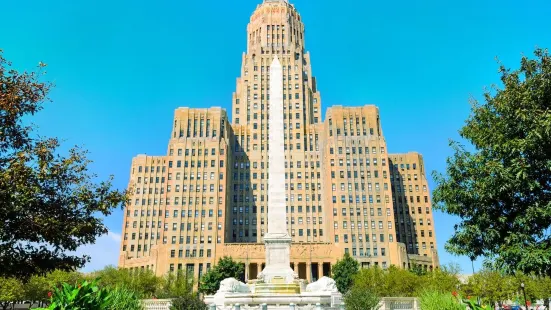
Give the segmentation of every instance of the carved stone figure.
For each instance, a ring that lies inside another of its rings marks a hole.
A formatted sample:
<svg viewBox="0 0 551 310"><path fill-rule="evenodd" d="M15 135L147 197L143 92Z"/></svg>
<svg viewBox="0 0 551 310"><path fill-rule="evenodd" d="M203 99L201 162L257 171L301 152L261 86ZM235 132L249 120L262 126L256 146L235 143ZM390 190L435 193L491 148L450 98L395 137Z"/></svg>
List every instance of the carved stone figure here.
<svg viewBox="0 0 551 310"><path fill-rule="evenodd" d="M234 278L228 278L226 279L225 279L221 282L220 287L217 293L250 293L251 291L249 287L245 284L241 282Z"/></svg>
<svg viewBox="0 0 551 310"><path fill-rule="evenodd" d="M338 290L336 286L336 282L332 279L327 277L322 277L322 278L315 282L308 285L307 284L306 291L309 292L338 292Z"/></svg>

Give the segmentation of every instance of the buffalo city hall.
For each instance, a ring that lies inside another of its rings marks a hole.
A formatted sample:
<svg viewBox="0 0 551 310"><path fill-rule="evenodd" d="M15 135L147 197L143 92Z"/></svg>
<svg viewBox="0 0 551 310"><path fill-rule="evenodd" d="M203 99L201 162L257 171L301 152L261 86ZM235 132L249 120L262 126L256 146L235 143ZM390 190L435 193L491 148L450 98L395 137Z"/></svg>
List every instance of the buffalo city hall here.
<svg viewBox="0 0 551 310"><path fill-rule="evenodd" d="M312 281L331 274L331 266L347 252L364 267L377 265L383 269L393 265L405 268L415 265L430 270L439 267L429 190L422 156L418 153L388 154L378 108L371 105L356 107L335 106L328 108L323 122L321 116L321 98L312 73L309 53L305 51L304 25L298 12L287 0L264 0L253 13L247 28L247 52L243 54L241 74L232 97L232 123L225 110L217 107L204 109L176 108L166 156L137 155L131 163L129 187L132 192L125 210L119 267L135 270L149 269L160 275L184 269L199 278L222 257L229 256L245 264L245 280L255 279L265 265L263 237L267 231L268 217L268 120L270 65L276 56L281 60L283 77L284 131L287 225L292 240L291 266L300 278Z"/></svg>

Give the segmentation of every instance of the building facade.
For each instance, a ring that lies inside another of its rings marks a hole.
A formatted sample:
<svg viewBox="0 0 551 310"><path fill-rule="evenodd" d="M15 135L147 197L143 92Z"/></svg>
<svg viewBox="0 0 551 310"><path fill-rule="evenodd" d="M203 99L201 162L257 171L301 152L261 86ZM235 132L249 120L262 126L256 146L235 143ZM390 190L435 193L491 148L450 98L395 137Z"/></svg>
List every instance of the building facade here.
<svg viewBox="0 0 551 310"><path fill-rule="evenodd" d="M192 272L199 277L224 256L230 256L246 264L245 279L255 279L262 269L265 260L263 238L267 231L268 159L268 119L270 64L276 55L283 67L284 126L287 216L287 227L292 238L291 265L301 278L312 281L330 273L331 266L347 252L364 266L378 265L383 268L394 265L406 268L414 264L430 269L439 267L429 193L422 156L416 153L388 154L378 110L375 106L351 107L333 106L327 110L324 122L321 117L321 98L311 69L309 53L305 52L303 23L297 10L285 0L264 0L253 13L247 28L247 52L243 54L241 73L232 97L232 122L222 108L196 109L180 108L176 110L166 156L136 156L132 162L129 185L131 197L125 211L119 268L150 269L159 275L182 269Z"/></svg>

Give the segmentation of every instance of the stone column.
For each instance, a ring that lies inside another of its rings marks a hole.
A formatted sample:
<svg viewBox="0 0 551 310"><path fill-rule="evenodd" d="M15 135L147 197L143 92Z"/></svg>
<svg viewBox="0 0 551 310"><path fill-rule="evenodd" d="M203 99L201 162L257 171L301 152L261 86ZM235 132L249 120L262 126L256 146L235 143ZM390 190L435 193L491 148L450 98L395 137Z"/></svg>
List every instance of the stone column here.
<svg viewBox="0 0 551 310"><path fill-rule="evenodd" d="M246 284L249 280L249 271L250 265L249 263L245 263L245 282Z"/></svg>
<svg viewBox="0 0 551 310"><path fill-rule="evenodd" d="M298 267L299 263L297 262L295 262L293 266L293 270L297 275L298 273Z"/></svg>
<svg viewBox="0 0 551 310"><path fill-rule="evenodd" d="M306 265L306 278L309 283L312 283L312 265L309 261Z"/></svg>
<svg viewBox="0 0 551 310"><path fill-rule="evenodd" d="M281 64L276 55L270 67L269 114L269 148L268 152L269 164L268 170L269 174L268 181L268 231L264 238L266 253L266 266L260 276L266 283L270 283L273 279L284 280L286 284L294 281L294 273L290 266L291 237L288 233L286 225L285 176L284 138L283 99L283 77Z"/></svg>
<svg viewBox="0 0 551 310"><path fill-rule="evenodd" d="M286 222L285 179L284 137L283 100L283 76L281 64L276 56L271 64L270 69L269 132L269 151L268 149L269 165L268 170L269 174L268 183L268 232L266 237L271 238L275 237L286 238L290 238L287 231ZM269 260L265 263L269 266Z"/></svg>

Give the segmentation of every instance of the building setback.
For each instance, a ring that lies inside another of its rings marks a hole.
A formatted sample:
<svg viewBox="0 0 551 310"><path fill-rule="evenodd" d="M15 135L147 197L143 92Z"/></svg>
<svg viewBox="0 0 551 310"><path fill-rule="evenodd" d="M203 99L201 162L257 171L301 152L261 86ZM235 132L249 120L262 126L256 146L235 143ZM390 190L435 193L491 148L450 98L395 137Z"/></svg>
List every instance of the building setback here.
<svg viewBox="0 0 551 310"><path fill-rule="evenodd" d="M334 106L327 109L324 122L321 118L321 97L311 70L310 57L304 46L304 26L296 9L285 0L264 0L253 13L248 26L247 52L242 55L242 67L232 99L232 123L222 108L199 109L181 108L176 109L166 156L151 156L139 155L132 160L129 185L131 196L125 211L119 268L149 269L160 275L179 270L187 270L199 278L223 256L230 256L246 264L246 279L255 279L262 269L265 259L263 237L267 231L268 197L268 121L270 64L277 55L282 65L283 84L286 197L288 231L293 240L291 251L291 266L300 277L312 281L330 273L331 266L347 252L358 260L362 267L377 265L384 268L394 265L405 268L417 265L430 270L439 267L428 184L422 156L416 153L388 154L378 110L375 106L350 107Z"/></svg>

